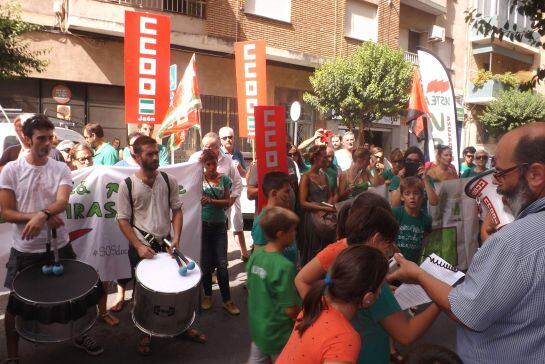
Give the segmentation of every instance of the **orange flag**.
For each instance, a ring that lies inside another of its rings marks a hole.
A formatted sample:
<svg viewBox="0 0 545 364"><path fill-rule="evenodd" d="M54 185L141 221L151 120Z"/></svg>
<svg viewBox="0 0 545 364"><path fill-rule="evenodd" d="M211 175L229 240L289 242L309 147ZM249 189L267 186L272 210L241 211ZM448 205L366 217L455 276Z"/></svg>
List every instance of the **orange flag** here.
<svg viewBox="0 0 545 364"><path fill-rule="evenodd" d="M425 134L424 131L425 126L424 119L429 113L427 102L424 96L420 75L418 68L415 68L413 75L411 94L410 96L408 113L406 123L410 126L410 130L417 138L419 140L423 139Z"/></svg>

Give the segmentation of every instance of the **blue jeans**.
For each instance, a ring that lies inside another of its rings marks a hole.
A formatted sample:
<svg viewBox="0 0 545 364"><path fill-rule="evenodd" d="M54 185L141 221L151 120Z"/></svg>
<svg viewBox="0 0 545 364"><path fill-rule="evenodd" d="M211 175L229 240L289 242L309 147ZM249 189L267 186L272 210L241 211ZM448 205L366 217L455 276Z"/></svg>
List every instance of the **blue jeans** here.
<svg viewBox="0 0 545 364"><path fill-rule="evenodd" d="M206 296L212 296L212 272L217 268L217 278L223 302L230 300L229 276L228 272L227 249L227 230L225 222L219 223L210 223L203 221L202 226L201 266L203 274L202 280L204 292Z"/></svg>

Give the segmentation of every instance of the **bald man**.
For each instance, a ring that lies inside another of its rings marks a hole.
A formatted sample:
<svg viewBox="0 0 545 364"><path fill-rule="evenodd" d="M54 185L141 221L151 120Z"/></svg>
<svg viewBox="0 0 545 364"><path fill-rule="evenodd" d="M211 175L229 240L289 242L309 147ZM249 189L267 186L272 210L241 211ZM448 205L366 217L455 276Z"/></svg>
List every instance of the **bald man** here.
<svg viewBox="0 0 545 364"><path fill-rule="evenodd" d="M475 255L463 283L453 288L445 284L422 270L415 264L396 254L400 268L387 279L420 284L435 303L458 322L457 350L464 363L545 363L545 123L532 123L513 130L503 136L497 145L496 168L493 181L504 203L516 217L515 221L505 226L489 237Z"/></svg>

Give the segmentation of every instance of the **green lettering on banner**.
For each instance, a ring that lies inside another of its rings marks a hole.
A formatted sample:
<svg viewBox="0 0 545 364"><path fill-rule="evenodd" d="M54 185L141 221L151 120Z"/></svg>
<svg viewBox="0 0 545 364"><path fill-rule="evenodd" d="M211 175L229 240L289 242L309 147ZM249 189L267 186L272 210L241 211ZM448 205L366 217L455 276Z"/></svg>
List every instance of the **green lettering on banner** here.
<svg viewBox="0 0 545 364"><path fill-rule="evenodd" d="M116 210L115 209L115 202L111 201L109 202L107 202L104 206L105 211L107 212L104 217L107 218L115 218L117 214Z"/></svg>
<svg viewBox="0 0 545 364"><path fill-rule="evenodd" d="M441 124L438 124L437 119L436 119L434 114L431 114L431 119L433 128L436 130L441 131L445 130L444 114L442 112L441 115Z"/></svg>
<svg viewBox="0 0 545 364"><path fill-rule="evenodd" d="M74 219L83 219L84 217L83 213L84 211L84 205L80 203L74 203L73 205L74 215Z"/></svg>
<svg viewBox="0 0 545 364"><path fill-rule="evenodd" d="M118 193L119 185L120 184L111 182L106 185L107 193L107 198L110 198L114 192Z"/></svg>
<svg viewBox="0 0 545 364"><path fill-rule="evenodd" d="M86 188L85 184L85 180L82 180L81 182L72 189L71 194L77 193L79 195L83 195L92 193Z"/></svg>
<svg viewBox="0 0 545 364"><path fill-rule="evenodd" d="M71 207L72 206L69 202L66 207L66 213L67 219L71 219L72 218Z"/></svg>
<svg viewBox="0 0 545 364"><path fill-rule="evenodd" d="M94 215L98 217L102 217L102 214L99 203L97 202L93 202L87 214L87 217L91 217Z"/></svg>

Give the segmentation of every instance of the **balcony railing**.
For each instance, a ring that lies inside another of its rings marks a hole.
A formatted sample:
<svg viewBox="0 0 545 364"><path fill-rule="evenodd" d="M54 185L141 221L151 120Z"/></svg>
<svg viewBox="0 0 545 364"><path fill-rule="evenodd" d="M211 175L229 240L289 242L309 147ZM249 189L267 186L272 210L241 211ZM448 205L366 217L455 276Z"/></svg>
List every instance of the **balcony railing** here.
<svg viewBox="0 0 545 364"><path fill-rule="evenodd" d="M98 1L140 8L154 10L164 11L178 13L194 17L205 18L206 0L95 0Z"/></svg>
<svg viewBox="0 0 545 364"><path fill-rule="evenodd" d="M418 61L418 56L417 54L406 51L404 52L405 58L405 60L410 62L418 66L419 62Z"/></svg>
<svg viewBox="0 0 545 364"><path fill-rule="evenodd" d="M496 99L499 95L505 88L501 82L497 80L488 80L482 87L478 87L469 81L467 89L467 94L465 102L470 103L477 104L481 104L485 105Z"/></svg>

